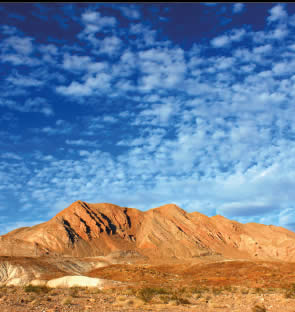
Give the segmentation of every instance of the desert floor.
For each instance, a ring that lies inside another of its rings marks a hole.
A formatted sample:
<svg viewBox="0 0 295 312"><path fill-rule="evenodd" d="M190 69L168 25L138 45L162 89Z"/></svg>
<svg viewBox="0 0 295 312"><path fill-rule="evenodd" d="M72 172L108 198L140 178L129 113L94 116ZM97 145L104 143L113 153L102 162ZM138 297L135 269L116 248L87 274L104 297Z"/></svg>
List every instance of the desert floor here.
<svg viewBox="0 0 295 312"><path fill-rule="evenodd" d="M270 262L260 261L255 262L247 261L225 261L212 263L190 265L186 264L155 265L115 264L96 269L88 273L88 276L103 278L111 281L103 289L74 287L66 289L60 288L53 289L39 286L0 286L0 312L27 312L31 311L48 312L60 312L135 311L171 311L212 312L224 311L233 312L295 312L295 264L289 263Z"/></svg>

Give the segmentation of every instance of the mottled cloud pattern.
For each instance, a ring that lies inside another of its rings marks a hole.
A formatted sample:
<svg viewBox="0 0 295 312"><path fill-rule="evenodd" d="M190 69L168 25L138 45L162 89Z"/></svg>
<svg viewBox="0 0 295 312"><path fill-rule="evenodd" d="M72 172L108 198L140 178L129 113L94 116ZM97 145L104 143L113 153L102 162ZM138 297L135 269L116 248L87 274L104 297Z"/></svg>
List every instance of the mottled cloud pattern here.
<svg viewBox="0 0 295 312"><path fill-rule="evenodd" d="M189 211L199 211L211 216L218 214L243 222L258 222L283 226L294 230L295 218L294 194L295 180L295 108L294 104L295 66L295 6L291 4L229 4L212 5L190 4L167 5L153 4L138 5L134 4L76 4L68 5L46 4L47 12L32 4L19 8L19 22L7 15L1 25L0 59L1 65L0 128L0 188L1 234L20 225L29 225L46 220L78 198L89 202L110 202L119 205L147 209L172 202ZM191 10L189 6L198 11L201 23L206 16L209 21L206 29L186 25L190 32L181 31L175 24L177 10ZM13 13L14 6L2 5L7 12ZM259 23L254 21L256 9L260 17ZM25 23L29 18L32 22L31 28Z"/></svg>

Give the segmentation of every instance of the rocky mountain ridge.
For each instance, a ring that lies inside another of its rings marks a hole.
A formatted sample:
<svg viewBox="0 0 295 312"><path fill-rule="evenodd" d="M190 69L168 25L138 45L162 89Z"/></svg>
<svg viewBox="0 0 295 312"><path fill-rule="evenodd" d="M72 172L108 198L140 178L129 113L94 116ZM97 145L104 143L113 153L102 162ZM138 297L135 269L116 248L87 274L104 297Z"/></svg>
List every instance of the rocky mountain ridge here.
<svg viewBox="0 0 295 312"><path fill-rule="evenodd" d="M243 259L262 260L295 261L295 233L281 227L253 223L243 224L233 221L221 216L208 217L198 212L188 213L174 204L170 204L148 210L144 212L133 208L128 208L106 203L92 204L81 201L76 201L47 222L31 227L20 228L0 237L0 256L28 256L59 255L79 257L90 257L105 256L117 252L125 252L151 259L171 259L186 260L208 256L216 256L227 259Z"/></svg>

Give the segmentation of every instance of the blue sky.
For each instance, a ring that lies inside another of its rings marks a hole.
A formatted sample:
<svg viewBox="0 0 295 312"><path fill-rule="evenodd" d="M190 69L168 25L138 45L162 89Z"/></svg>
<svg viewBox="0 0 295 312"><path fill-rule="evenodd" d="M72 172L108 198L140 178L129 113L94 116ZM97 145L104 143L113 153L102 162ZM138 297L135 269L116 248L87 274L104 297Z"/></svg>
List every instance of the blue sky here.
<svg viewBox="0 0 295 312"><path fill-rule="evenodd" d="M89 202L107 202L144 210L168 203L175 203L187 211L198 211L210 216L218 214L243 222L256 222L279 225L295 231L295 103L295 4L264 3L246 3L201 4L186 3L122 4L118 3L104 4L13 3L0 5L0 136L0 234L20 226L31 225L45 221L77 199Z"/></svg>

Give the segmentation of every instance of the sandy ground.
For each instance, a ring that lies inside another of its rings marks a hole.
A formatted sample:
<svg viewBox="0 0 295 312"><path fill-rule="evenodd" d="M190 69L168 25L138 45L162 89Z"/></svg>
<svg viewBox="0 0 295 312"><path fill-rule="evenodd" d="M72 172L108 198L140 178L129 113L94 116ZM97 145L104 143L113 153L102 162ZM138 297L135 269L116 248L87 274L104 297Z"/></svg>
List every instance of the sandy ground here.
<svg viewBox="0 0 295 312"><path fill-rule="evenodd" d="M107 312L116 311L176 311L207 312L225 311L232 312L295 312L295 299L286 298L286 291L281 289L265 289L233 288L189 289L142 288L120 287L106 289L102 291L96 288L71 288L65 289L61 288L53 289L49 289L40 287L30 288L10 286L0 288L0 302L1 312L27 312L31 311L48 312L94 312L103 311ZM154 292L152 296L148 295L152 292Z"/></svg>
<svg viewBox="0 0 295 312"><path fill-rule="evenodd" d="M101 267L92 267L93 269L84 273L89 277L103 279L103 287L92 287L50 288L43 286L0 286L0 312L28 312L32 311L45 312L96 312L103 311L107 312L116 311L158 311L219 312L295 312L295 263L289 263L258 261L225 261L219 262L192 264L114 264ZM67 273L59 270L40 259L22 259L23 268L32 267L32 263L41 267L38 272L43 272L40 278L57 278ZM15 264L20 265L19 259Z"/></svg>

